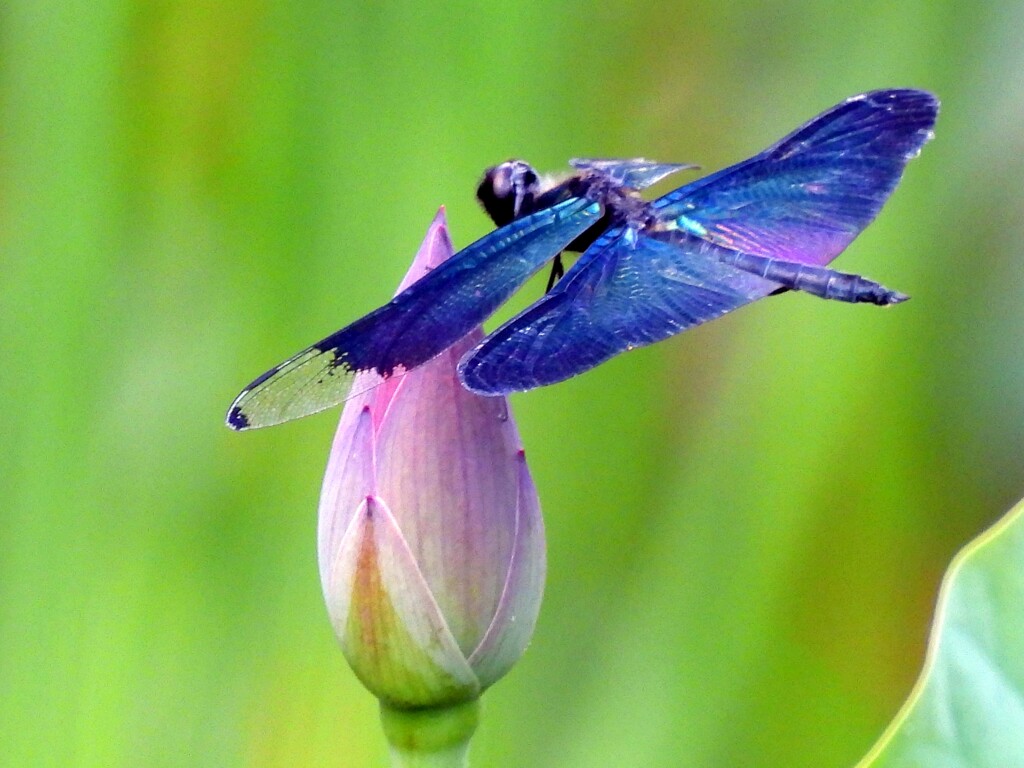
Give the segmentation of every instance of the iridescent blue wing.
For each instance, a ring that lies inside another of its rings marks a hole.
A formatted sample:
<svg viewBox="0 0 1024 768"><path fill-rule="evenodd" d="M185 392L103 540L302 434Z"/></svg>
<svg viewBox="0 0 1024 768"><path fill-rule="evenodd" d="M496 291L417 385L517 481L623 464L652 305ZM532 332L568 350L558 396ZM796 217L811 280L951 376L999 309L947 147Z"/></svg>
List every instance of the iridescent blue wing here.
<svg viewBox="0 0 1024 768"><path fill-rule="evenodd" d="M636 234L633 229L614 228L597 240L547 295L487 337L461 360L459 372L465 387L477 393L491 395L527 390L561 381L589 369L626 350L650 344L715 318L770 293L779 285L725 264L720 259L732 253L699 238L675 233L673 242Z"/></svg>
<svg viewBox="0 0 1024 768"><path fill-rule="evenodd" d="M653 205L664 226L674 227L730 249L822 266L836 257L874 218L896 186L907 163L931 137L939 105L932 93L906 89L875 91L850 98L822 114L757 156L691 183L656 200Z"/></svg>
<svg viewBox="0 0 1024 768"><path fill-rule="evenodd" d="M600 172L623 186L637 190L642 190L681 170L691 170L699 167L695 165L682 163L659 163L642 158L626 159L590 159L574 158L569 161L569 165L579 170Z"/></svg>
<svg viewBox="0 0 1024 768"><path fill-rule="evenodd" d="M237 430L267 426L308 415L340 403L346 398L355 372L374 371L384 377L417 367L448 348L484 321L529 277L600 218L600 205L575 197L496 230L450 258L381 307L303 351L254 380L236 399L228 412L227 424Z"/></svg>

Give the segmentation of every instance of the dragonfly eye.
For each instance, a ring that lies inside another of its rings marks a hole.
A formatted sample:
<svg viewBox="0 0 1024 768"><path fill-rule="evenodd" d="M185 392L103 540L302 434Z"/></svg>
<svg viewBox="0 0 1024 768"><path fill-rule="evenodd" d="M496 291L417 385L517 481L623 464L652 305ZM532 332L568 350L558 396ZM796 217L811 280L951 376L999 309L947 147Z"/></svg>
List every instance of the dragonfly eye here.
<svg viewBox="0 0 1024 768"><path fill-rule="evenodd" d="M487 170L477 189L477 198L485 210L498 227L507 225L520 216L532 212L531 204L539 185L539 177L529 164L519 160L510 160Z"/></svg>

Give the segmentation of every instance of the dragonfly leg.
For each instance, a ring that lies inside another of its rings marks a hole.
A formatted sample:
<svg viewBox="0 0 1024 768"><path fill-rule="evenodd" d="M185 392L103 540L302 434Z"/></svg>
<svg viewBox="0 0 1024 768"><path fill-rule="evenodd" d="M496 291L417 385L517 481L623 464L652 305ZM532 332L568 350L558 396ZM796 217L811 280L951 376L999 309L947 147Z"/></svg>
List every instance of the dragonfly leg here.
<svg viewBox="0 0 1024 768"><path fill-rule="evenodd" d="M556 283L564 274L564 266L561 257L561 253L557 253L554 257L545 292L546 293L550 292Z"/></svg>

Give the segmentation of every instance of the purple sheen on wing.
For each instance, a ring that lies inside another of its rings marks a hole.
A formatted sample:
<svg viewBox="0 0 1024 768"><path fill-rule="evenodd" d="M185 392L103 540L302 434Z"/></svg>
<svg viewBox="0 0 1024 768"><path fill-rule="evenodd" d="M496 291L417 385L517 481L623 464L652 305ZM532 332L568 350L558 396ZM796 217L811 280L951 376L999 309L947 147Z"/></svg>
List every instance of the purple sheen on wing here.
<svg viewBox="0 0 1024 768"><path fill-rule="evenodd" d="M841 230L821 221L816 227L802 222L787 222L783 213L773 228L748 226L741 220L721 225L706 235L706 239L715 244L733 250L795 262L813 265L825 265L835 259L860 231ZM763 220L770 216L764 215Z"/></svg>
<svg viewBox="0 0 1024 768"><path fill-rule="evenodd" d="M938 112L938 100L930 93L903 88L866 93L849 99L824 112L761 153L664 195L652 204L661 217L674 221L678 228L719 245L749 253L819 266L829 264L876 216L897 185L909 161L933 135L932 129Z"/></svg>

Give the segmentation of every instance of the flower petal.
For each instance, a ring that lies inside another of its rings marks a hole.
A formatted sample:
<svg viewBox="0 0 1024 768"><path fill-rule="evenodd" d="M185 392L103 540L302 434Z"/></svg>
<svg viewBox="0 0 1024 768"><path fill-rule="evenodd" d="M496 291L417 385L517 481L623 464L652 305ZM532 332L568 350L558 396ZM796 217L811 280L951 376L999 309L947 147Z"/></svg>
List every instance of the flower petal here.
<svg viewBox="0 0 1024 768"><path fill-rule="evenodd" d="M368 405L350 401L346 406L332 445L320 498L318 518L318 553L321 572L321 582L325 589L331 578L326 570L333 565L330 553L337 551L352 522L353 516L367 497L374 493L374 432L373 415Z"/></svg>
<svg viewBox="0 0 1024 768"><path fill-rule="evenodd" d="M470 658L470 663L484 689L502 677L522 655L532 636L541 605L546 571L546 558L543 520L537 493L527 466L524 453L520 450L518 458L519 482L519 499L516 536L516 544L500 604L493 621L482 641Z"/></svg>
<svg viewBox="0 0 1024 768"><path fill-rule="evenodd" d="M378 697L397 707L433 706L475 698L480 690L476 677L454 640L386 504L373 495L364 500L329 570L332 583L325 585L330 617L349 663L366 687Z"/></svg>

